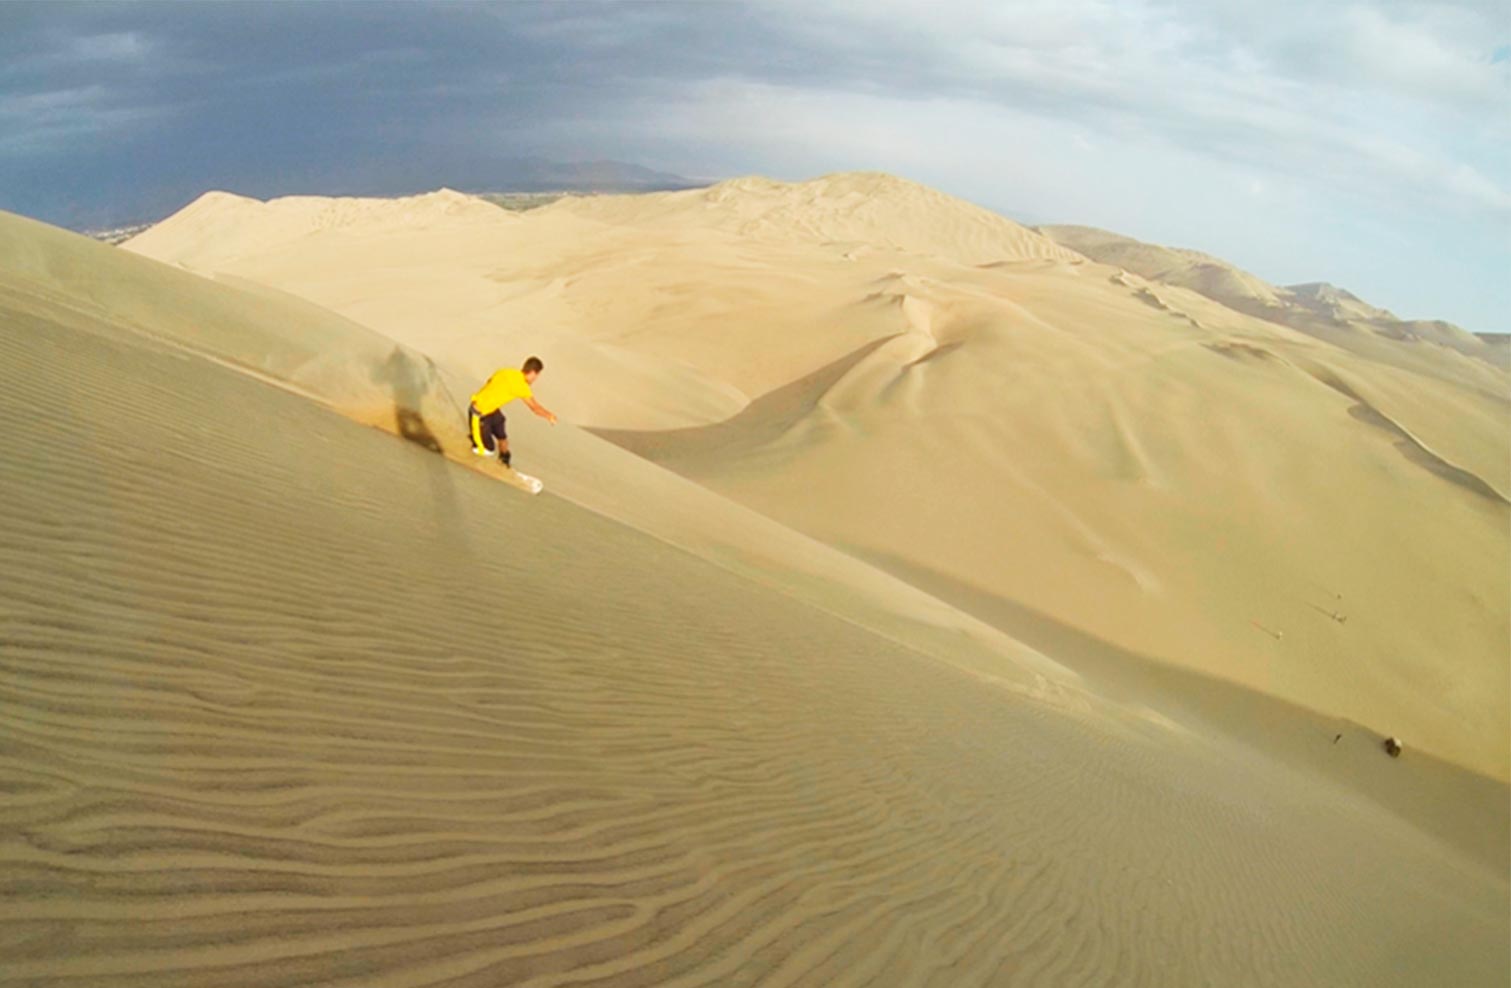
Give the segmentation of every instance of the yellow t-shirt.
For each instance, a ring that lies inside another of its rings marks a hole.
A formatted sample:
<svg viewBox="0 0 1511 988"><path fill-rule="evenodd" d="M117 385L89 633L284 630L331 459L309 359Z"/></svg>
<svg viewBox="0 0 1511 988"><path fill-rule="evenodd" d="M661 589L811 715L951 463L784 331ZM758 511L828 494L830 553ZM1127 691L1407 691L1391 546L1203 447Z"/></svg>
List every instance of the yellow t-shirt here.
<svg viewBox="0 0 1511 988"><path fill-rule="evenodd" d="M517 398L529 399L533 397L533 393L521 370L512 368L498 370L471 399L472 403L482 415L490 414L509 402Z"/></svg>

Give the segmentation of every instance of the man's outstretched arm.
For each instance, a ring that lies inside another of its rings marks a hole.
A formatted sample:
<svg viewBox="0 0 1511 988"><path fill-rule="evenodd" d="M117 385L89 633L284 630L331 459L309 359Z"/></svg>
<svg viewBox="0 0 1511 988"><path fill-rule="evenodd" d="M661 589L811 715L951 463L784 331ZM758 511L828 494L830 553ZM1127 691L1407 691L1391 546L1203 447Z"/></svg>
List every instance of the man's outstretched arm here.
<svg viewBox="0 0 1511 988"><path fill-rule="evenodd" d="M523 399L528 408L535 414L546 419L553 425L557 423L557 416L532 398Z"/></svg>

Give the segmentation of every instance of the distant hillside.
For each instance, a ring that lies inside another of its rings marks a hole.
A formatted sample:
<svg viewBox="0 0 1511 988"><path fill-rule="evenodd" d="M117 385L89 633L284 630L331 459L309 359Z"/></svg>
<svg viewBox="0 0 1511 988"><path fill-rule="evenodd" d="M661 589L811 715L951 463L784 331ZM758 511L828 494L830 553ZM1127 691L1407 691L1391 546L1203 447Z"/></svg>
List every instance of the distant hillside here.
<svg viewBox="0 0 1511 988"><path fill-rule="evenodd" d="M1504 351L1491 349L1476 335L1443 320L1404 320L1384 309L1371 305L1346 290L1322 281L1278 287L1224 260L1192 250L1151 244L1096 228L1070 225L1045 225L1034 229L1056 242L1100 263L1117 266L1152 282L1189 289L1217 301L1234 310L1289 327L1349 348L1373 347L1372 338L1410 343L1423 341L1447 347L1504 367Z"/></svg>

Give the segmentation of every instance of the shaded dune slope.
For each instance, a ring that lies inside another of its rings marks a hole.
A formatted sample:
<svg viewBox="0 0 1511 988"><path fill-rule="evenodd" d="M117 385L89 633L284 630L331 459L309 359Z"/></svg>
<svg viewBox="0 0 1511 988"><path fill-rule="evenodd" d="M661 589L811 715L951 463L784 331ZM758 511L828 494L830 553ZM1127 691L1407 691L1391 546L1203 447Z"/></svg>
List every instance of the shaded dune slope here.
<svg viewBox="0 0 1511 988"><path fill-rule="evenodd" d="M431 359L335 313L273 287L223 275L234 291L201 277L98 244L23 217L0 213L0 284L10 289L13 304L21 308L49 301L126 327L165 346L183 348L340 409L346 416L371 425L400 431L426 446L456 445L457 428L443 428L459 415L438 368Z"/></svg>

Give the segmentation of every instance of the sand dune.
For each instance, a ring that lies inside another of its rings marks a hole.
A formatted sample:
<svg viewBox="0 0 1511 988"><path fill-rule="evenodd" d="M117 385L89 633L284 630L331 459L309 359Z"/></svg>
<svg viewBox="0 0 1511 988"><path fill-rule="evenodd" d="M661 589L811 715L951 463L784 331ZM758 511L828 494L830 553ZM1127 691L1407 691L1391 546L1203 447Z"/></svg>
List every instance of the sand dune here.
<svg viewBox="0 0 1511 988"><path fill-rule="evenodd" d="M1390 374L1280 339L1235 343L1141 306L1118 311L1115 340L1047 297L1024 311L1005 301L994 318L973 317L948 351L902 337L865 354L839 376L705 430L611 435L617 441L822 540L862 555L958 604L985 592L1002 603L981 615L1075 665L1040 627L1046 622L1145 656L1172 662L1414 738L1425 747L1503 778L1506 770L1507 511L1498 448L1504 424L1463 414L1468 398L1433 409L1443 446L1398 423L1425 420L1425 414L1392 415L1397 405L1424 398ZM1001 292L1022 297L1022 277Z"/></svg>
<svg viewBox="0 0 1511 988"><path fill-rule="evenodd" d="M1152 247L1098 231L1052 236L1123 265L1107 268L1000 217L899 179L862 173L791 184L748 178L693 192L564 200L523 214L439 216L424 198L362 207L394 216L360 238L313 224L308 203L242 203L229 248L206 248L194 208L127 245L133 251L285 289L383 331L466 382L528 351L547 357L550 404L574 421L821 542L863 558L1033 645L1066 649L1065 628L1088 654L1103 644L1350 719L1502 780L1511 772L1511 694L1505 676L1511 463L1506 374L1491 363L1444 346L1320 324L1305 305L1345 305L1338 291L1279 289L1212 257ZM1304 326L1254 316L1303 309ZM526 435L526 457L551 446Z"/></svg>
<svg viewBox="0 0 1511 988"><path fill-rule="evenodd" d="M64 294L73 305L87 298L90 311L116 319L162 347L226 366L331 408L347 418L376 427L491 476L493 471L478 464L466 439L465 384L438 364L339 316L255 283L223 278L219 286L122 252L82 246L76 236L17 217L4 217L0 227L0 258L24 289L24 299ZM802 592L813 604L1004 685L1031 690L1041 699L1075 675L1007 636L902 582L775 523L567 424L542 435L528 418L511 428L532 438L531 469L549 480L554 493L784 592Z"/></svg>
<svg viewBox="0 0 1511 988"><path fill-rule="evenodd" d="M357 237L389 231L421 232L432 224L490 226L508 222L513 216L478 198L444 189L432 193L397 199L290 196L269 203L225 192L208 192L173 216L172 228L159 224L133 238L139 251L186 266L202 265L211 270L217 263L250 251L287 246L314 231Z"/></svg>
<svg viewBox="0 0 1511 988"><path fill-rule="evenodd" d="M165 346L186 346L201 354L333 406L357 421L391 428L396 421L418 421L456 415L454 402L438 390L439 372L431 360L347 319L263 284L229 278L238 285L233 291L122 251L83 251L76 238L39 223L6 214L0 224L0 259L7 282L25 286L28 297L58 297L70 305L130 327Z"/></svg>
<svg viewBox="0 0 1511 988"><path fill-rule="evenodd" d="M669 224L732 233L747 241L842 246L850 259L888 252L943 257L969 265L1035 259L1075 262L1079 256L1034 231L993 212L920 185L882 173L842 173L802 183L786 183L758 177L735 179L709 188L657 195L654 200L627 196L572 197L551 205L549 214L568 214L620 225L662 228Z"/></svg>
<svg viewBox="0 0 1511 988"><path fill-rule="evenodd" d="M0 983L38 985L483 985L1492 984L1504 974L1507 887L1498 843L1397 814L1336 776L1376 777L1431 804L1447 792L1479 822L1495 818L1504 793L1421 757L1389 763L1366 730L1329 745L1321 722L1285 715L1290 742L1268 749L1064 677L1029 648L1015 652L949 610L878 574L868 585L800 557L827 550L727 508L747 526L690 552L637 529L663 511L692 533L717 500L670 476L646 496L634 483L663 473L580 432L558 431L561 473L620 481L624 502L591 512L550 494L532 500L415 443L363 427L321 406L370 385L382 354L409 351L282 296L207 282L28 222L0 216L0 449L4 724L0 729ZM864 592L894 594L893 628L866 626ZM944 660L907 636L977 655L975 667ZM920 368L949 368L980 331Z"/></svg>
<svg viewBox="0 0 1511 988"><path fill-rule="evenodd" d="M754 396L781 386L893 328L854 320L848 308L860 286L887 273L895 259L920 252L967 263L1080 260L1075 254L995 214L887 176L860 175L790 186L755 179L648 197L571 197L524 214L459 211L451 193L327 208L330 213L361 216L361 224L325 222L322 209L301 196L264 203L214 192L127 244L127 249L208 274L231 274L280 288L332 308L470 376L487 373L505 356L521 350L551 352L561 411L580 424L636 428L664 428L716 422L735 414ZM220 241L206 231L217 227L236 231Z"/></svg>

